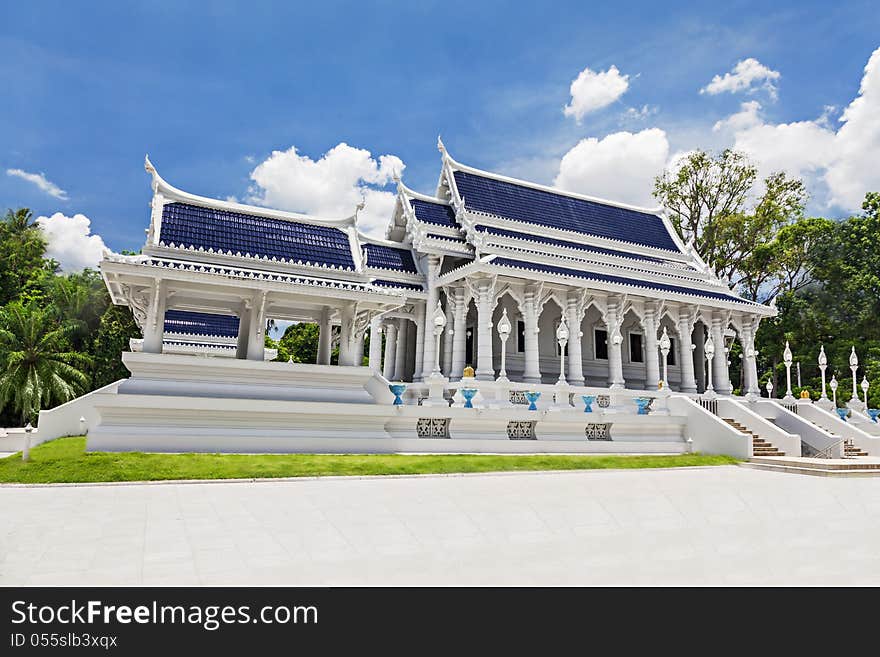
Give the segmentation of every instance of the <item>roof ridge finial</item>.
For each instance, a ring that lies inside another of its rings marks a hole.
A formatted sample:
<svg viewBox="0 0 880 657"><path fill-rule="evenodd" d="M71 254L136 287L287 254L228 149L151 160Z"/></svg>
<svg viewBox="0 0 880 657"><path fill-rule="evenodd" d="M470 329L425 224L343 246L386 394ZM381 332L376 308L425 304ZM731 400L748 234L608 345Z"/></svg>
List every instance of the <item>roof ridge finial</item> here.
<svg viewBox="0 0 880 657"><path fill-rule="evenodd" d="M150 159L148 154L145 154L144 167L146 172L152 174L157 174L156 170Z"/></svg>
<svg viewBox="0 0 880 657"><path fill-rule="evenodd" d="M365 196L362 191L361 196L361 201L356 205L355 212L353 218L355 223L357 223L358 217L359 212L363 211L365 207L366 201Z"/></svg>
<svg viewBox="0 0 880 657"><path fill-rule="evenodd" d="M440 152L445 156L448 154L440 134L438 134L437 143L437 147Z"/></svg>

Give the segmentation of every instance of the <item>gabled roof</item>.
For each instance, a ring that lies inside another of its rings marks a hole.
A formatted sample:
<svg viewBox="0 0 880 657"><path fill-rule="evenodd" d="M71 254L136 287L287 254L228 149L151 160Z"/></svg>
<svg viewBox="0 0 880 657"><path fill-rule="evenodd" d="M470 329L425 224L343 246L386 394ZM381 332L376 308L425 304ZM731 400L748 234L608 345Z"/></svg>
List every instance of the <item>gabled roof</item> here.
<svg viewBox="0 0 880 657"><path fill-rule="evenodd" d="M365 267L372 268L385 269L415 274L419 274L413 259L411 248L407 247L398 248L376 243L369 242L363 245L366 256L366 260Z"/></svg>
<svg viewBox="0 0 880 657"><path fill-rule="evenodd" d="M239 331L239 318L235 316L175 310L167 310L165 314L164 331L168 333L175 333L193 335L236 338Z"/></svg>
<svg viewBox="0 0 880 657"><path fill-rule="evenodd" d="M519 222L527 223L670 251L679 252L679 248L662 217L649 211L595 200L528 183L459 168L453 171L456 188L467 209Z"/></svg>
<svg viewBox="0 0 880 657"><path fill-rule="evenodd" d="M442 226L457 227L454 209L448 204L430 202L419 198L410 198L409 201L418 220L423 222Z"/></svg>
<svg viewBox="0 0 880 657"><path fill-rule="evenodd" d="M309 263L350 270L355 269L348 234L336 227L300 222L178 202L163 205L159 239L160 245L210 249L224 253L273 258L283 261Z"/></svg>

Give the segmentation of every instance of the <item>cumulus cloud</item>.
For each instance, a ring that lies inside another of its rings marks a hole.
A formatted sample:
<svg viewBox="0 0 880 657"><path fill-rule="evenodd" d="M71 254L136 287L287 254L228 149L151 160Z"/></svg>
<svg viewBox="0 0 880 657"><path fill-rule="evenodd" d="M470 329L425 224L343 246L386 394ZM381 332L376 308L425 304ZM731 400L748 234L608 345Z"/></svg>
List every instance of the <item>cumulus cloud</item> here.
<svg viewBox="0 0 880 657"><path fill-rule="evenodd" d="M82 214L75 214L72 218L57 212L50 217L42 216L37 218L36 222L44 232L47 242L47 256L59 262L64 272L77 272L87 268L95 268L101 260L105 252L109 251L99 234L91 234L90 219Z"/></svg>
<svg viewBox="0 0 880 657"><path fill-rule="evenodd" d="M880 189L880 169L877 165L877 154L880 150L880 48L874 51L865 67L858 95L845 109L839 119L839 128L835 129L829 117L835 108L825 107L819 118L787 123L769 123L762 117L760 104L755 102L743 103L739 112L715 124L716 131L728 131L731 135L734 148L748 153L756 162L762 175L781 170L793 175L806 178L813 188L824 188L826 204L850 211L858 210L866 192Z"/></svg>
<svg viewBox="0 0 880 657"><path fill-rule="evenodd" d="M565 116L573 116L579 124L586 114L596 111L609 105L619 98L627 91L629 84L629 75L621 75L617 67L612 65L607 71L594 71L586 67L570 85L571 102L563 108Z"/></svg>
<svg viewBox="0 0 880 657"><path fill-rule="evenodd" d="M55 198L62 200L68 200L68 196L67 192L54 183L48 180L44 173L30 173L20 169L6 169L7 176L20 178L36 186L45 193Z"/></svg>
<svg viewBox="0 0 880 657"><path fill-rule="evenodd" d="M722 76L716 74L709 83L699 91L703 94L714 95L727 92L736 93L744 91L751 92L758 88L765 88L772 97L776 98L776 87L775 83L780 77L780 73L762 64L756 58L748 58L738 62L733 69Z"/></svg>
<svg viewBox="0 0 880 657"><path fill-rule="evenodd" d="M340 143L315 160L300 154L294 145L285 151L275 151L265 160L256 166L250 175L254 183L250 191L249 201L276 208L300 212L328 218L350 217L361 200L365 202L364 208L359 214L358 226L366 233L381 236L393 210L395 193L381 189L390 183L395 172L401 174L405 166L399 157L391 155L372 156L369 150L355 148L345 143Z"/></svg>
<svg viewBox="0 0 880 657"><path fill-rule="evenodd" d="M669 143L665 132L657 127L634 133L624 131L611 134L601 139L593 138L583 139L563 156L553 185L565 190L643 206L656 206L651 195L654 177L666 166L669 155Z"/></svg>

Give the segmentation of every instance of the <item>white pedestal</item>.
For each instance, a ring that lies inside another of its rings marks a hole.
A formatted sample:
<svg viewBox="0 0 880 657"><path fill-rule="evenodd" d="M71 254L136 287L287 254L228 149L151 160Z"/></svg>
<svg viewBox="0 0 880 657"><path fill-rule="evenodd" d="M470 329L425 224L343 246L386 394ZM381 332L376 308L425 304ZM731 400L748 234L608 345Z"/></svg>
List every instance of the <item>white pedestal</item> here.
<svg viewBox="0 0 880 657"><path fill-rule="evenodd" d="M488 407L493 408L510 408L514 406L510 401L510 380L506 377L498 377L495 382L493 393L493 399L487 402Z"/></svg>
<svg viewBox="0 0 880 657"><path fill-rule="evenodd" d="M443 394L448 383L448 379L440 375L431 374L423 381L428 387L429 393L428 398L422 402L422 406L433 407L433 406L444 407L448 407L449 405Z"/></svg>
<svg viewBox="0 0 880 657"><path fill-rule="evenodd" d="M821 398L815 402L815 405L822 409L830 412L834 412L834 404L832 400L826 397L825 398Z"/></svg>

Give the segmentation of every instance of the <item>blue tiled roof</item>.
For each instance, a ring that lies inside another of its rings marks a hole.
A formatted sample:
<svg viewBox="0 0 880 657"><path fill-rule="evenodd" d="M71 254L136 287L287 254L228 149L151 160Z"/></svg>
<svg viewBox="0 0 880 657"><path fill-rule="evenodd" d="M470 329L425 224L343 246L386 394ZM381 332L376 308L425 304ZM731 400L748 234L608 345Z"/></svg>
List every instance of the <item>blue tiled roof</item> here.
<svg viewBox="0 0 880 657"><path fill-rule="evenodd" d="M416 290L422 291L424 289L424 285L418 284L388 280L376 279L371 284L382 287L393 287Z"/></svg>
<svg viewBox="0 0 880 657"><path fill-rule="evenodd" d="M343 231L333 227L289 221L191 205L177 202L164 205L160 235L160 240L164 243L229 252L262 256L354 269L348 235Z"/></svg>
<svg viewBox="0 0 880 657"><path fill-rule="evenodd" d="M548 273L589 280L614 283L708 298L753 305L753 302L741 298L728 293L710 291L618 276L598 273L550 265L517 260L500 257L492 259L490 264L505 267L509 267Z"/></svg>
<svg viewBox="0 0 880 657"><path fill-rule="evenodd" d="M456 225L454 209L447 205L428 202L418 199L413 199L410 201L416 216L420 221L433 224L454 227Z"/></svg>
<svg viewBox="0 0 880 657"><path fill-rule="evenodd" d="M237 337L239 328L239 318L235 316L173 310L167 310L165 314L164 329L167 332L224 337Z"/></svg>
<svg viewBox="0 0 880 657"><path fill-rule="evenodd" d="M381 245L366 243L364 247L366 254L366 265L370 267L417 273L411 250L406 248L397 248Z"/></svg>
<svg viewBox="0 0 880 657"><path fill-rule="evenodd" d="M660 217L648 213L581 199L456 170L454 176L458 190L468 208L508 219L603 237L671 251L679 251Z"/></svg>
<svg viewBox="0 0 880 657"><path fill-rule="evenodd" d="M663 264L674 264L680 266L685 265L683 263L650 256L594 246L581 243L546 237L536 234L528 234L489 226L477 225L476 230L490 234L524 240L529 240L547 244L601 254L624 257Z"/></svg>

